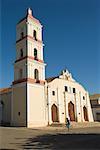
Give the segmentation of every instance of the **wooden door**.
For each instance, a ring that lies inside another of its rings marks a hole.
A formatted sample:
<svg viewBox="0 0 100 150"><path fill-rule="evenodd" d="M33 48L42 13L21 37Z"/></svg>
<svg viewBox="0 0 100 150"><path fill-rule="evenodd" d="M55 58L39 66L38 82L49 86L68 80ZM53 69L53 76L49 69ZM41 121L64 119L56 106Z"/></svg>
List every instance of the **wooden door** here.
<svg viewBox="0 0 100 150"><path fill-rule="evenodd" d="M83 107L84 119L86 121L88 121L88 117L87 108L85 106Z"/></svg>
<svg viewBox="0 0 100 150"><path fill-rule="evenodd" d="M54 122L58 122L58 109L56 105L54 103L51 108L52 116L52 121Z"/></svg>
<svg viewBox="0 0 100 150"><path fill-rule="evenodd" d="M71 102L69 102L68 105L68 111L70 119L70 121L75 121L75 117L74 104Z"/></svg>

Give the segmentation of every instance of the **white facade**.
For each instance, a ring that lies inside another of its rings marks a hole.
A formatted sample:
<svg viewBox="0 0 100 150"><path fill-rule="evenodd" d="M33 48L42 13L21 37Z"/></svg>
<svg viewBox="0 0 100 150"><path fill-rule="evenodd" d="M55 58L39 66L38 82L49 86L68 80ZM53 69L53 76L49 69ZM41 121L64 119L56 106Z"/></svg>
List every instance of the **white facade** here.
<svg viewBox="0 0 100 150"><path fill-rule="evenodd" d="M48 81L51 79L47 79L47 83L48 93L47 97L49 114L48 118L49 120L49 124L52 124L55 120L61 123L65 123L66 118L68 118L72 121L82 122L87 121L93 122L93 118L90 103L89 99L89 95L87 91L78 83L73 79L70 73L66 70L67 71L63 71L62 75L59 76L54 78L53 80L51 77L52 81ZM54 105L57 107L58 111L56 112L52 112L52 106ZM72 111L68 110L72 108L70 108L70 104L73 104L73 108L74 110ZM56 115L58 116L58 120L56 119ZM54 113L59 113L57 114L52 114ZM75 89L75 91L72 90ZM66 91L65 89L66 86Z"/></svg>
<svg viewBox="0 0 100 150"><path fill-rule="evenodd" d="M45 80L45 68L46 64L44 63L43 54L43 47L44 45L42 39L42 26L39 21L32 16L32 10L28 9L26 17L20 21L17 25L16 42L16 60L14 64L14 82L12 83L11 104L11 119L10 121L12 126L20 126L35 127L46 126L55 122L61 123L65 123L65 119L68 118L72 121L82 122L85 121L93 121L92 113L89 99L89 95L87 91L78 83L73 79L71 74L67 70L62 72L58 77L50 78Z"/></svg>

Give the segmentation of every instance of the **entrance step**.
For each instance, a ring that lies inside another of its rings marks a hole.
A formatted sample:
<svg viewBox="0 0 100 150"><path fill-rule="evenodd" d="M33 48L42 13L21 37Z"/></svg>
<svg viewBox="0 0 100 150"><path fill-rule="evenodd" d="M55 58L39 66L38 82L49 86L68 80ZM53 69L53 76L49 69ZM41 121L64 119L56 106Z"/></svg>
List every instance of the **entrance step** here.
<svg viewBox="0 0 100 150"><path fill-rule="evenodd" d="M55 122L50 125L48 126L55 127L65 127L65 124L57 123L59 122Z"/></svg>
<svg viewBox="0 0 100 150"><path fill-rule="evenodd" d="M71 126L71 128L79 128L92 127L100 127L100 122L70 122ZM64 124L62 124L58 122L55 122L50 125L48 126L53 127L66 127L66 125Z"/></svg>
<svg viewBox="0 0 100 150"><path fill-rule="evenodd" d="M91 127L100 127L100 122L71 122L71 127L74 128L78 128Z"/></svg>

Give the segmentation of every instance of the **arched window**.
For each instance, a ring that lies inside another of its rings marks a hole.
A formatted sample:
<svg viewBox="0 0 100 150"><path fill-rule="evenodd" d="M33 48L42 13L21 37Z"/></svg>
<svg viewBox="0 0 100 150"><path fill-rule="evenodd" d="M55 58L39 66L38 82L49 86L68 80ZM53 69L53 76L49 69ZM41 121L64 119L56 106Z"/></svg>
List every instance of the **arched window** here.
<svg viewBox="0 0 100 150"><path fill-rule="evenodd" d="M37 80L39 80L39 72L36 68L34 71L34 78Z"/></svg>
<svg viewBox="0 0 100 150"><path fill-rule="evenodd" d="M33 32L33 36L36 41L37 39L37 33L35 29Z"/></svg>
<svg viewBox="0 0 100 150"><path fill-rule="evenodd" d="M21 38L21 40L24 36L24 32L21 32L21 36L20 34Z"/></svg>
<svg viewBox="0 0 100 150"><path fill-rule="evenodd" d="M20 57L23 57L23 49L21 49L20 52Z"/></svg>
<svg viewBox="0 0 100 150"><path fill-rule="evenodd" d="M21 68L19 71L19 79L22 79L23 74L23 70Z"/></svg>
<svg viewBox="0 0 100 150"><path fill-rule="evenodd" d="M34 58L37 59L37 50L38 49L34 48Z"/></svg>

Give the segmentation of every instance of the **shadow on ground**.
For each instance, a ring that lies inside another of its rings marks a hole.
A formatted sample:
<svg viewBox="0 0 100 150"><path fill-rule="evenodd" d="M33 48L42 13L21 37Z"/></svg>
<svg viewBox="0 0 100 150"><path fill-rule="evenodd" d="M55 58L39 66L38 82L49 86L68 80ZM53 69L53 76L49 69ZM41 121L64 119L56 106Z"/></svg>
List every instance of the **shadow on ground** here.
<svg viewBox="0 0 100 150"><path fill-rule="evenodd" d="M69 150L71 149L75 149L80 150L78 149L88 150L86 149L95 150L100 150L100 134L58 134L60 133L53 135L52 134L48 134L40 136L38 136L34 138L24 139L26 140L25 144L21 145L18 143L16 143L19 148L22 149L51 149L53 150L54 149L60 150L65 149ZM19 140L21 140L20 138Z"/></svg>

